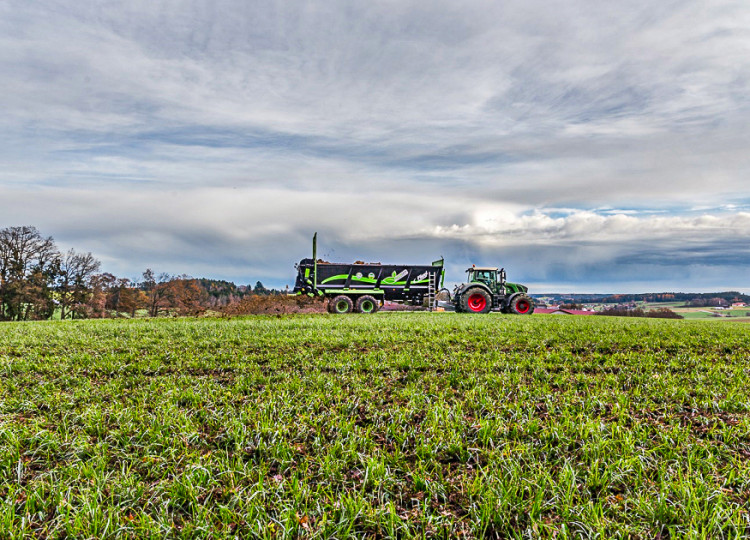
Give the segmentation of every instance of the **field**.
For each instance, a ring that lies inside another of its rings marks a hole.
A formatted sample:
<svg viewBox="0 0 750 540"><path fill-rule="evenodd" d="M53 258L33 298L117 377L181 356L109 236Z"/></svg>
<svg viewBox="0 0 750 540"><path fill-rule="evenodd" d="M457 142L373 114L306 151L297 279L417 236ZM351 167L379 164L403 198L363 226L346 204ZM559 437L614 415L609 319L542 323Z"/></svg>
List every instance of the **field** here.
<svg viewBox="0 0 750 540"><path fill-rule="evenodd" d="M750 322L750 308L744 307L735 307L721 310L710 307L694 307L688 306L683 302L659 302L645 303L638 304L645 310L650 310L662 308L667 308L677 313L686 319L708 319L716 321L746 322Z"/></svg>
<svg viewBox="0 0 750 540"><path fill-rule="evenodd" d="M743 324L588 317L384 313L372 316L308 315L210 319L5 323L0 334L0 538L48 537L321 538L372 537L563 538L580 537L685 538L750 538L750 326Z"/></svg>
<svg viewBox="0 0 750 540"><path fill-rule="evenodd" d="M750 322L750 318L746 315L750 313L750 309L746 308L736 308L724 310L713 310L709 308L681 307L672 309L687 319L710 319L722 321Z"/></svg>

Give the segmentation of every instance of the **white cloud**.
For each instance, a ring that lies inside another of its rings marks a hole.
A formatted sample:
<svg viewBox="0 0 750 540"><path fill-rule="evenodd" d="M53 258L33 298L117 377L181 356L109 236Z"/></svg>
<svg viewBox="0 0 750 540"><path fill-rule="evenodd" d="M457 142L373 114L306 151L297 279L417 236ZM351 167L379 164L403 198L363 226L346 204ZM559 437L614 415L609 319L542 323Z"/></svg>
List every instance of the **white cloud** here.
<svg viewBox="0 0 750 540"><path fill-rule="evenodd" d="M459 196L448 197L427 193L405 197L403 192L384 193L375 189L364 189L358 193L331 191L290 191L282 189L244 187L240 188L193 188L164 193L157 189L92 191L49 188L41 191L11 190L5 193L10 211L3 216L11 223L33 223L46 234L52 231L62 247L90 250L102 258L109 271L134 277L147 266L176 273L226 278L246 282L260 278L269 283L286 284L292 274L292 263L309 254L309 240L314 231L320 232L322 252L329 258L346 261L363 258L394 262L424 262L444 254L450 266L449 279L459 281L463 268L470 263L507 265L519 277L542 285L562 275L571 282L586 281L595 268L634 268L657 265L661 269L651 277L654 283L665 281L676 288L680 284L661 275L677 265L715 267L723 277L727 268L734 268L738 281L723 285L743 288L741 268L750 261L750 213L673 217L599 214L575 210L561 218L515 205L493 205L479 199ZM457 213L456 207L474 210Z"/></svg>
<svg viewBox="0 0 750 540"><path fill-rule="evenodd" d="M686 231L690 236L701 233L736 235L750 235L750 213L744 213L720 216L706 215L695 217L636 217L624 214L602 215L591 212L581 211L562 218L551 218L543 213L519 217L501 227L488 226L490 220L485 220L479 230L468 234L493 235L500 236L516 232L522 235L542 235L554 241L577 241L575 239L611 241L631 238L635 236L648 237L679 235Z"/></svg>

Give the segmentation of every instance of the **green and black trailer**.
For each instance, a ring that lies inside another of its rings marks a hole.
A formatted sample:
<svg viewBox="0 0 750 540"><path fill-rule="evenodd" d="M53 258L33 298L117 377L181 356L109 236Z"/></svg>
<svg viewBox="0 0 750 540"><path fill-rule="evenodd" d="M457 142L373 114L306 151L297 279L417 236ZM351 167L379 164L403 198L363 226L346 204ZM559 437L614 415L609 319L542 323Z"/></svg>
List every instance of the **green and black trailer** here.
<svg viewBox="0 0 750 540"><path fill-rule="evenodd" d="M375 313L385 301L390 301L419 306L426 305L430 310L437 306L436 296L443 283L444 276L443 259L438 260L429 265L407 265L372 263L331 263L317 259L316 246L317 234L313 238L313 257L302 259L296 266L298 272L293 293L325 297L329 299L329 311L336 313L346 313L354 311L362 313Z"/></svg>

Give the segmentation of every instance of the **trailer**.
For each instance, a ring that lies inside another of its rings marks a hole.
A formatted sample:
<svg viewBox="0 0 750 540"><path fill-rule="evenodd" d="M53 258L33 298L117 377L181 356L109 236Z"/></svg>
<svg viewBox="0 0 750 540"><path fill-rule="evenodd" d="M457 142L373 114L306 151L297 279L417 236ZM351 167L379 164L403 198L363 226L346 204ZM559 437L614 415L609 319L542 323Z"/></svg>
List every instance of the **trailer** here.
<svg viewBox="0 0 750 540"><path fill-rule="evenodd" d="M346 313L354 311L361 313L375 313L387 301L399 302L411 305L427 305L428 309L434 309L437 304L437 292L442 287L444 276L443 259L436 260L430 265L419 265L368 263L332 263L317 259L317 233L313 238L313 257L303 259L296 265L297 275L293 293L329 298L329 311L333 313Z"/></svg>
<svg viewBox="0 0 750 540"><path fill-rule="evenodd" d="M484 313L495 311L518 314L531 314L534 310L533 300L527 294L528 288L519 284L507 282L504 269L473 266L467 270L468 276L467 282L456 286L452 295L444 287L444 262L442 258L429 265L400 265L358 262L354 263L331 263L317 258L317 232L313 237L313 257L303 259L296 265L297 275L293 294L323 297L328 299L328 310L332 313L374 313L387 301L427 307L430 311L437 309L437 293L445 289L450 299L449 306L457 312Z"/></svg>

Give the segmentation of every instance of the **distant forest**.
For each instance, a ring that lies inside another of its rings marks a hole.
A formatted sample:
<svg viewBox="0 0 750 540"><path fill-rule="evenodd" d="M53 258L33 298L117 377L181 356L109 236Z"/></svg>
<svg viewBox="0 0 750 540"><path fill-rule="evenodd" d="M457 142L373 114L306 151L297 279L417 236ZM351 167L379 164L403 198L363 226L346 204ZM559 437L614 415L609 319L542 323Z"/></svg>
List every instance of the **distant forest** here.
<svg viewBox="0 0 750 540"><path fill-rule="evenodd" d="M90 252L59 251L52 237L43 237L35 227L23 226L0 229L0 321L13 321L117 317L197 315L209 310L220 310L239 303L248 296L263 296L282 295L286 292L267 288L259 281L253 286L238 285L223 280L197 279L184 275L175 276L146 269L137 281L100 271L100 262Z"/></svg>
<svg viewBox="0 0 750 540"><path fill-rule="evenodd" d="M723 292L699 293L675 293L671 292L665 293L621 294L602 295L592 294L563 294L559 295L543 294L534 294L533 297L546 297L553 296L558 297L562 301L569 301L576 304L599 303L624 304L642 302L657 303L682 302L694 307L729 305L734 302L741 302L750 303L750 295L746 295L737 291L727 291Z"/></svg>

